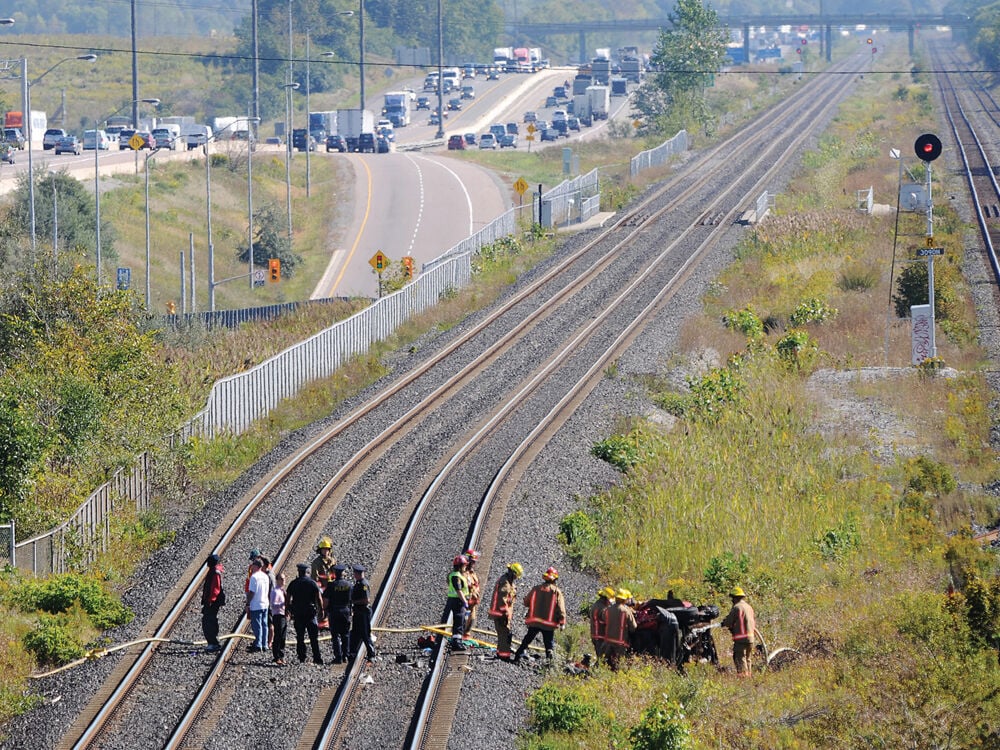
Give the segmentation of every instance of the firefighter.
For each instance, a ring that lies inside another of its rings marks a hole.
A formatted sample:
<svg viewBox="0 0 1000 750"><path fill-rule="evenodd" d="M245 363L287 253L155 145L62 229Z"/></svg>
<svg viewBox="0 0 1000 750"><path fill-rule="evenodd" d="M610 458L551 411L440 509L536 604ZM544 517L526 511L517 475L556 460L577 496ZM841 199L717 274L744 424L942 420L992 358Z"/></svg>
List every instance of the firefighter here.
<svg viewBox="0 0 1000 750"><path fill-rule="evenodd" d="M472 632L476 617L476 608L481 599L481 589L479 577L473 568L480 555L478 551L471 549L464 554L468 561L464 574L468 587L467 600L468 606L462 635L467 639Z"/></svg>
<svg viewBox="0 0 1000 750"><path fill-rule="evenodd" d="M730 596L733 606L720 625L730 630L733 640L733 657L738 677L749 678L751 674L751 656L755 641L756 624L754 610L746 600L746 594L740 586L736 586L730 591Z"/></svg>
<svg viewBox="0 0 1000 750"><path fill-rule="evenodd" d="M335 564L332 569L335 577L326 585L323 593L326 615L331 635L331 641L333 653L333 664L339 664L346 662L350 655L350 639L352 604L351 596L353 587L351 582L343 578L347 567L341 564Z"/></svg>
<svg viewBox="0 0 1000 750"><path fill-rule="evenodd" d="M615 602L609 606L606 612L605 655L612 670L616 670L621 656L627 651L630 645L630 636L635 632L637 625L634 611L630 605L633 601L631 593L625 589L619 589L615 596Z"/></svg>
<svg viewBox="0 0 1000 750"><path fill-rule="evenodd" d="M467 580L465 576L465 571L469 561L465 555L458 555L453 560L453 570L448 574L447 581L448 585L447 604L442 620L446 622L449 612L452 617L452 641L461 641L465 627L465 622L468 611L468 597L469 589Z"/></svg>
<svg viewBox="0 0 1000 750"><path fill-rule="evenodd" d="M559 574L555 567L549 567L542 576L544 582L533 587L524 599L524 604L528 610L526 617L527 633L514 655L513 662L518 663L524 652L537 635L541 633L545 649L546 659L551 660L553 656L555 629L565 629L566 615L565 600L562 592L555 584Z"/></svg>
<svg viewBox="0 0 1000 750"><path fill-rule="evenodd" d="M604 658L606 648L605 635L607 624L607 610L613 605L615 592L609 585L598 592L598 598L591 607L589 613L591 636L597 658Z"/></svg>
<svg viewBox="0 0 1000 750"><path fill-rule="evenodd" d="M351 655L352 660L359 653L362 643L366 649L366 661L373 661L377 654L371 636L370 586L364 575L366 569L361 565L354 565L353 570L355 581L351 592L352 614L352 625L350 637Z"/></svg>
<svg viewBox="0 0 1000 750"><path fill-rule="evenodd" d="M323 586L333 575L333 566L338 562L332 553L332 540L325 535L319 542L316 549L317 555L312 562L311 571L312 578Z"/></svg>
<svg viewBox="0 0 1000 750"><path fill-rule="evenodd" d="M497 580L491 600L489 615L494 622L497 634L497 658L506 661L511 659L511 643L512 639L511 628L514 604L516 600L516 582L523 574L523 566L517 562L508 564L504 574Z"/></svg>

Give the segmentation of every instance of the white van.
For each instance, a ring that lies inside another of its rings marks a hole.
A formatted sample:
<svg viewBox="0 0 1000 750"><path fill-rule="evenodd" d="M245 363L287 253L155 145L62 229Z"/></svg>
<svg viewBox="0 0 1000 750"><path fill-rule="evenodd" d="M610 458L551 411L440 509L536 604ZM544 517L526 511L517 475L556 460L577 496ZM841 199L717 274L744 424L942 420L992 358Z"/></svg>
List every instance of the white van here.
<svg viewBox="0 0 1000 750"><path fill-rule="evenodd" d="M111 145L111 139L104 130L96 130L90 129L83 132L82 146L84 150L91 150L95 148L95 142L97 150L109 150Z"/></svg>
<svg viewBox="0 0 1000 750"><path fill-rule="evenodd" d="M182 136L185 141L188 150L194 149L207 143L212 136L213 132L211 126L200 124L188 124L183 127L182 132Z"/></svg>

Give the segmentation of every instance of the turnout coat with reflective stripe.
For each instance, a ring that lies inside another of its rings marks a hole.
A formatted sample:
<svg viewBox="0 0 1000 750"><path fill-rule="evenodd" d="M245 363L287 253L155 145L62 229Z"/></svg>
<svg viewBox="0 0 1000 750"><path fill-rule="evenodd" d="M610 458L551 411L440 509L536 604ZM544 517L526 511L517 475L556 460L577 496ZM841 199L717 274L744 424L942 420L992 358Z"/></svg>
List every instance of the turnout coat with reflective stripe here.
<svg viewBox="0 0 1000 750"><path fill-rule="evenodd" d="M490 606L489 615L494 618L503 619L510 619L516 595L516 587L513 581L512 582L506 572L497 581L493 594Z"/></svg>
<svg viewBox="0 0 1000 750"><path fill-rule="evenodd" d="M595 641L604 640L607 626L607 612L612 605L610 601L604 597L600 597L591 607L590 614L591 638Z"/></svg>
<svg viewBox="0 0 1000 750"><path fill-rule="evenodd" d="M533 587L524 599L524 605L529 609L525 620L526 626L546 630L554 630L565 623L566 617L565 603L563 593L554 584L546 582Z"/></svg>
<svg viewBox="0 0 1000 750"><path fill-rule="evenodd" d="M629 646L629 634L636 630L637 625L633 610L628 606L622 603L617 603L608 607L606 614L606 630L604 639L606 643L617 646Z"/></svg>
<svg viewBox="0 0 1000 750"><path fill-rule="evenodd" d="M742 599L735 603L721 624L721 626L730 630L734 641L746 640L752 645L754 641L754 633L756 629L755 614L752 608L746 601Z"/></svg>

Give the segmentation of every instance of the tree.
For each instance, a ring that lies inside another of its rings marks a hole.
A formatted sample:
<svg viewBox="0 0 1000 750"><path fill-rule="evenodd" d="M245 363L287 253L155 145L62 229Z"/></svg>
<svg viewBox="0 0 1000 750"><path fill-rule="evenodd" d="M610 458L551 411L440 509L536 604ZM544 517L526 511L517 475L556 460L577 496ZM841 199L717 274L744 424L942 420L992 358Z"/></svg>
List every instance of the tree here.
<svg viewBox="0 0 1000 750"><path fill-rule="evenodd" d="M35 234L37 243L51 248L57 228L58 251L72 253L90 258L96 258L96 235L95 228L96 214L94 198L86 185L74 178L65 169L57 172L35 171ZM24 256L31 232L30 219L30 198L27 171L18 176L17 186L13 192L13 201L5 220L0 222L0 259L16 256ZM101 219L101 240L102 254L110 258L115 257L114 242L116 234L114 227L106 218Z"/></svg>
<svg viewBox="0 0 1000 750"><path fill-rule="evenodd" d="M255 266L266 267L270 258L280 259L282 275L292 277L295 267L302 262L302 258L292 251L287 234L281 229L287 225L273 204L267 204L255 211L254 218L253 262ZM249 261L247 244L238 245L239 259L244 263Z"/></svg>
<svg viewBox="0 0 1000 750"><path fill-rule="evenodd" d="M727 31L719 25L718 13L698 0L680 0L669 15L670 25L662 30L651 60L651 66L657 71L645 85L639 89L635 106L646 117L648 131L665 132L682 128L693 122L703 125L709 123L709 115L705 106L704 91L714 74L721 67L726 50Z"/></svg>

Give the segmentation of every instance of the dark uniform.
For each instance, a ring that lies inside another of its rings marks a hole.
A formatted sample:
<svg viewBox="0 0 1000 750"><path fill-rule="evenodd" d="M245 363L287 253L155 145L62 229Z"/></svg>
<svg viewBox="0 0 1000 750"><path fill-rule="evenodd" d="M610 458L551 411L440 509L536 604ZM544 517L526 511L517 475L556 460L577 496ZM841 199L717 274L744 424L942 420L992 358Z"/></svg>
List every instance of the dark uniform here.
<svg viewBox="0 0 1000 750"><path fill-rule="evenodd" d="M356 564L353 568L355 580L351 593L352 612L352 624L350 636L351 658L356 657L363 642L367 651L366 659L371 660L377 655L371 637L370 585L364 577L365 567Z"/></svg>
<svg viewBox="0 0 1000 750"><path fill-rule="evenodd" d="M350 655L350 639L353 584L342 577L347 567L338 563L332 567L335 577L324 587L323 596L331 637L335 665L347 661Z"/></svg>
<svg viewBox="0 0 1000 750"><path fill-rule="evenodd" d="M314 663L323 664L318 642L318 627L317 616L322 606L320 586L309 575L311 566L307 563L298 563L298 577L291 581L286 588L286 607L293 619L297 641L297 654L300 664L306 660L305 632L308 632Z"/></svg>
<svg viewBox="0 0 1000 750"><path fill-rule="evenodd" d="M218 639L219 627L218 617L219 609L225 601L222 591L222 576L223 568L218 555L213 553L205 560L208 568L204 581L202 596L202 623L203 633L208 645L206 649L209 653L222 650Z"/></svg>

